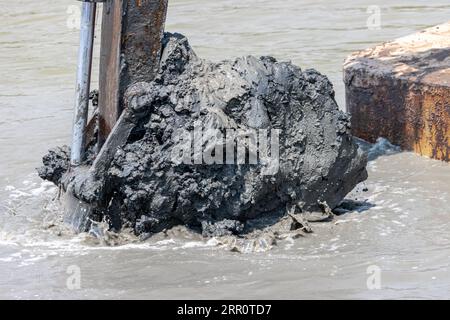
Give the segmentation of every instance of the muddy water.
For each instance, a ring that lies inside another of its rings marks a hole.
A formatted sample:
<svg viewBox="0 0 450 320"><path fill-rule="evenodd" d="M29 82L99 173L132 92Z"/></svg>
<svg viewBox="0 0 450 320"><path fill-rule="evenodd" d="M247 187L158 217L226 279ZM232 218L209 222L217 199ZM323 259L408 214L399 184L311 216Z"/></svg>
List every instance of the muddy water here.
<svg viewBox="0 0 450 320"><path fill-rule="evenodd" d="M367 203L360 210L338 217L334 222L313 225L315 233L305 238L281 243L269 252L238 254L219 248L214 243L172 236L140 243L130 239L118 239L122 246L109 246L87 235L74 235L60 223L62 209L58 201L53 201L58 191L54 187L39 180L34 172L41 156L49 147L69 142L77 45L77 30L71 28L71 6L77 1L24 0L11 2L0 0L0 71L0 155L0 298L326 298L450 298L450 166L409 153L390 152L380 144L381 155L369 164L369 181L356 189L350 197ZM314 67L328 75L335 85L338 103L343 107L342 60L352 51L448 20L450 8L447 0L419 1L382 0L340 1L251 0L245 1L171 0L167 30L185 33L200 56L216 60L243 54L272 55L280 59L289 59L303 67ZM369 30L366 26L368 5L379 5L381 10L381 30ZM369 290L367 268L380 272L380 290ZM79 272L81 282L78 290L76 278Z"/></svg>

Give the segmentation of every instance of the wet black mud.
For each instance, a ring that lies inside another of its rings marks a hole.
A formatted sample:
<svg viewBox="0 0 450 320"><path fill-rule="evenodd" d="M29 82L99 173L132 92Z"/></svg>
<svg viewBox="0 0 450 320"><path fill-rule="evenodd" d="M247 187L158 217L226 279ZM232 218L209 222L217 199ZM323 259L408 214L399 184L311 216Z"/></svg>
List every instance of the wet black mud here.
<svg viewBox="0 0 450 320"><path fill-rule="evenodd" d="M183 224L207 237L247 234L287 219L288 230L305 230L306 226L301 221L330 219L331 212L356 185L367 178L367 157L355 142L350 132L349 117L337 108L332 85L326 77L312 69L304 70L288 62L277 62L274 58L250 56L216 63L203 60L196 56L185 37L179 34L166 34L159 72L153 83L138 83L127 89L124 113L118 126L124 142L115 144L98 166L82 178L76 177L69 168L68 147L55 149L44 157L44 166L38 170L42 178L64 186L78 198L93 205L93 219L107 218L112 229L133 228L138 235L149 235Z"/></svg>

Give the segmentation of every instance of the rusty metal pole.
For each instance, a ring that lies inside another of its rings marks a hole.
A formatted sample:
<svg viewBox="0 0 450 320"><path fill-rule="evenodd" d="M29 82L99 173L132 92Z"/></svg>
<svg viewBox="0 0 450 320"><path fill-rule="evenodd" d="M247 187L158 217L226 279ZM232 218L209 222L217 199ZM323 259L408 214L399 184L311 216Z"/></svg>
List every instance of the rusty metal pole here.
<svg viewBox="0 0 450 320"><path fill-rule="evenodd" d="M92 63L93 47L95 27L96 3L85 0L83 0L82 7L80 31L80 41L77 71L76 96L72 143L71 154L71 164L75 166L79 165L83 159L84 151L85 129L87 124L90 86Z"/></svg>
<svg viewBox="0 0 450 320"><path fill-rule="evenodd" d="M142 81L151 82L158 71L162 45L162 41L168 5L168 0L106 0L103 6L101 50L100 54L99 105L99 125L98 148L102 147L120 116L123 110L123 96L128 87L134 83Z"/></svg>

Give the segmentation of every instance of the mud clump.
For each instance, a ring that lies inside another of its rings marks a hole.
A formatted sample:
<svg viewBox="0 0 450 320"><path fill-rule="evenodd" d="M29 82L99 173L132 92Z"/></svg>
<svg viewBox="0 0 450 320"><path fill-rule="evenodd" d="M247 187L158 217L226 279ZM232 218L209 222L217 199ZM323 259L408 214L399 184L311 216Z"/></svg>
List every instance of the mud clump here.
<svg viewBox="0 0 450 320"><path fill-rule="evenodd" d="M256 229L276 224L288 216L302 215L306 218L313 212L323 212L328 219L328 211L335 208L356 185L367 178L367 157L358 147L351 136L348 116L337 108L332 85L326 77L311 69L303 71L289 62L278 62L272 57L257 58L252 56L214 63L198 58L183 35L165 34L159 72L152 83L138 83L127 89L124 112L115 130L122 130L126 143L118 143L101 162L102 166L94 164L89 178L81 182L75 177L63 178L61 172L67 171L69 159L61 160L61 153L52 153L44 158L44 167L39 170L40 177L63 185L77 197L93 205L96 219L107 217L113 230L131 226L138 235L149 235L179 225L185 225L207 236L223 236L250 233Z"/></svg>
<svg viewBox="0 0 450 320"><path fill-rule="evenodd" d="M244 230L244 224L235 220L231 220L225 219L215 223L208 221L202 221L202 235L205 237L218 237L230 235L234 235L241 234Z"/></svg>
<svg viewBox="0 0 450 320"><path fill-rule="evenodd" d="M44 166L40 167L38 171L39 176L43 179L52 182L57 185L61 182L63 176L69 169L70 148L66 146L58 147L53 149L49 150L48 154L43 157L43 162Z"/></svg>

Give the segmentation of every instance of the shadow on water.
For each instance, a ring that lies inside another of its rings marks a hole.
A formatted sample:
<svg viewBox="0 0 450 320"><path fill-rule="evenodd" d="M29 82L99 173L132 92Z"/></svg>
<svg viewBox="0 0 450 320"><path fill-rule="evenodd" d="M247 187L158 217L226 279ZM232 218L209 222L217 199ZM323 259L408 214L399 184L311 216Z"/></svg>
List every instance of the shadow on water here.
<svg viewBox="0 0 450 320"><path fill-rule="evenodd" d="M362 213L376 206L376 205L371 203L367 201L360 201L348 199L344 199L339 206L334 209L333 208L333 213L338 216L340 216L348 213L355 212Z"/></svg>

